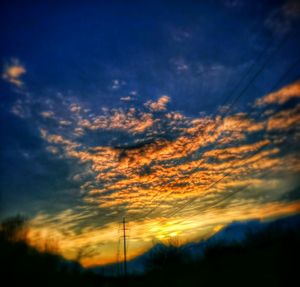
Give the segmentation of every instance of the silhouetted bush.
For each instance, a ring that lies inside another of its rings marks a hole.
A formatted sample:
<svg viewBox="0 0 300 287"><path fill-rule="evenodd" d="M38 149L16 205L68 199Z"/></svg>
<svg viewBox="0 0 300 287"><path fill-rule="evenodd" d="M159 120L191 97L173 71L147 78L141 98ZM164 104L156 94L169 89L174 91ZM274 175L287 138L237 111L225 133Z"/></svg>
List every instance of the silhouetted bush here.
<svg viewBox="0 0 300 287"><path fill-rule="evenodd" d="M177 238L173 238L168 241L169 242L157 244L151 251L149 255L144 264L147 272L167 272L176 270L180 268L191 260L190 256L184 252L180 245Z"/></svg>
<svg viewBox="0 0 300 287"><path fill-rule="evenodd" d="M45 242L44 252L40 252L26 243L27 232L26 219L21 216L17 216L4 220L0 225L0 248L2 272L1 280L12 286L26 285L31 286L99 286L100 277L82 271L76 262L68 262L61 257L55 254L52 241L49 243Z"/></svg>
<svg viewBox="0 0 300 287"><path fill-rule="evenodd" d="M26 224L26 218L21 216L22 215L17 215L17 216L9 218L3 221L0 225L0 237L2 240L15 241L25 241L26 239L28 230Z"/></svg>

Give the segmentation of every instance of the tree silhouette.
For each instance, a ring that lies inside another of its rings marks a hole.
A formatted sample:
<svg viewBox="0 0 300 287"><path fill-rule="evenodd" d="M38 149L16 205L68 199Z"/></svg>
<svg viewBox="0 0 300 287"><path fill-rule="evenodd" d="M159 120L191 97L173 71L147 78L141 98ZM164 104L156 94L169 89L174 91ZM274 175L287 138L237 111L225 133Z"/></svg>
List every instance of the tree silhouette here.
<svg viewBox="0 0 300 287"><path fill-rule="evenodd" d="M5 220L0 224L0 237L5 240L12 241L26 241L28 232L27 222L26 218L20 215L16 215Z"/></svg>

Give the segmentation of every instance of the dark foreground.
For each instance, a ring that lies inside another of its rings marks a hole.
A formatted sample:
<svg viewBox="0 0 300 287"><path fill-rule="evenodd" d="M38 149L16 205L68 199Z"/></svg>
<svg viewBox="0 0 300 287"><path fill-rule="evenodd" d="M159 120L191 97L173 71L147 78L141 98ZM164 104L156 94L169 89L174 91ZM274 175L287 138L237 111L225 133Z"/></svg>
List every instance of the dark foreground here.
<svg viewBox="0 0 300 287"><path fill-rule="evenodd" d="M196 259L185 253L182 248L173 246L166 246L153 253L145 263L147 272L143 275L130 275L126 278L101 276L91 272L82 270L76 263L67 262L58 256L53 254L49 251L39 252L29 246L25 243L16 238L16 230L20 230L21 220L1 223L0 241L1 267L1 279L3 286L85 286L171 286L298 286L299 276L300 241L300 220L296 220L295 225L280 229L275 223L255 234L248 234L247 239L241 244L226 245L218 244L206 248L204 257Z"/></svg>

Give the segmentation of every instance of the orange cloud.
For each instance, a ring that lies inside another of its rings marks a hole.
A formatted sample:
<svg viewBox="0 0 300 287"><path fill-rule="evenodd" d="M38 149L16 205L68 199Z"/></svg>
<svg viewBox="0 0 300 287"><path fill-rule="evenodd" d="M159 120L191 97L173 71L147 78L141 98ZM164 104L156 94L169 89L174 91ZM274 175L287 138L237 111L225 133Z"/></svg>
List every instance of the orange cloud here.
<svg viewBox="0 0 300 287"><path fill-rule="evenodd" d="M169 102L170 101L170 97L166 95L162 95L156 102L154 101L147 101L149 102L145 103L145 106L150 108L153 111L162 111L166 110L166 106Z"/></svg>
<svg viewBox="0 0 300 287"><path fill-rule="evenodd" d="M24 84L23 83L20 79L21 76L26 73L26 70L24 66L20 64L19 60L17 59L12 59L10 63L5 66L2 76L3 79L14 85L18 87L20 87Z"/></svg>
<svg viewBox="0 0 300 287"><path fill-rule="evenodd" d="M285 103L291 99L300 97L300 82L299 80L295 82L286 86L275 92L269 94L261 98L256 101L256 106L262 106L272 104L280 104L280 105Z"/></svg>
<svg viewBox="0 0 300 287"><path fill-rule="evenodd" d="M297 106L291 109L284 110L277 113L269 118L267 124L267 129L270 130L282 130L286 131L290 129L291 128L299 127L300 123L300 104L297 105Z"/></svg>
<svg viewBox="0 0 300 287"><path fill-rule="evenodd" d="M109 112L105 111L103 115L93 117L92 119L81 119L78 123L80 127L92 130L123 130L125 131L139 133L144 131L153 125L154 122L151 114L144 112L137 112L135 108L130 108L127 112L122 109L114 109Z"/></svg>

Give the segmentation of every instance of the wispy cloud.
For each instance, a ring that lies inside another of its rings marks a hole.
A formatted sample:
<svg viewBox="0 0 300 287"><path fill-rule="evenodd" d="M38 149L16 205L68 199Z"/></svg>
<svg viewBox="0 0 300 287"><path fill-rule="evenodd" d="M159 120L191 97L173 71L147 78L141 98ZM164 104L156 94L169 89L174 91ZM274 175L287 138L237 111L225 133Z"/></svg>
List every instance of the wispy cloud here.
<svg viewBox="0 0 300 287"><path fill-rule="evenodd" d="M170 97L167 95L163 95L156 101L147 101L149 102L145 103L145 106L150 108L153 111L165 111L167 107L167 105L170 101Z"/></svg>
<svg viewBox="0 0 300 287"><path fill-rule="evenodd" d="M97 114L89 119L83 119L78 122L79 127L92 130L122 130L131 132L135 132L139 133L144 131L153 125L153 119L151 113L137 111L134 107L127 110L121 109L104 110L102 115L97 116Z"/></svg>
<svg viewBox="0 0 300 287"><path fill-rule="evenodd" d="M121 97L120 100L123 101L128 102L126 101L131 101L132 99L132 97L130 96L124 96L126 97Z"/></svg>
<svg viewBox="0 0 300 287"><path fill-rule="evenodd" d="M263 97L258 99L256 102L256 105L259 106L274 104L283 104L287 102L291 99L300 97L300 80L297 81L284 87L277 91L270 93Z"/></svg>
<svg viewBox="0 0 300 287"><path fill-rule="evenodd" d="M281 35L287 33L291 28L295 20L299 19L300 15L300 6L299 1L295 0L288 0L290 1L285 1L283 5L280 7L272 11L268 18L265 21L265 26L271 30L275 33Z"/></svg>
<svg viewBox="0 0 300 287"><path fill-rule="evenodd" d="M112 79L111 87L110 85L111 90L115 90L115 91L119 90L124 86L126 85L126 82L122 80L118 79L114 79L113 81Z"/></svg>

